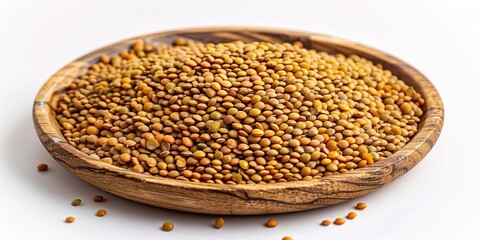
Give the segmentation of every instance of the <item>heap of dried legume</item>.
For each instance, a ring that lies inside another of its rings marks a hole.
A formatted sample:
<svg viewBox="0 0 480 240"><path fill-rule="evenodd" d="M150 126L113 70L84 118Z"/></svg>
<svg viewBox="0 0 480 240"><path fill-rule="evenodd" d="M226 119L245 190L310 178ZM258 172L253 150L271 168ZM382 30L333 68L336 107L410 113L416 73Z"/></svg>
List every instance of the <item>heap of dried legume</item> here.
<svg viewBox="0 0 480 240"><path fill-rule="evenodd" d="M422 114L423 100L419 93L379 65L357 56L334 55L302 48L301 44L253 42L249 43L240 42L213 44L205 44L179 39L174 42L174 46L136 42L130 50L121 52L118 56L103 56L60 95L56 117L69 144L98 160L140 173L189 181L216 183L268 183L314 179L360 168L386 158L404 146L415 133Z"/></svg>

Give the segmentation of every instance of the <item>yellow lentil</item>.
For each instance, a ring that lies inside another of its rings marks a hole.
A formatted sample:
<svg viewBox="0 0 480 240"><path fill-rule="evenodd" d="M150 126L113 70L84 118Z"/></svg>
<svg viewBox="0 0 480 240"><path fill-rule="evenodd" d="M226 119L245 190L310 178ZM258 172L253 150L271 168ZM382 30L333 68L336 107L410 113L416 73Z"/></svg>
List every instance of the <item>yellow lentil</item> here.
<svg viewBox="0 0 480 240"><path fill-rule="evenodd" d="M72 216L68 216L65 220L66 223L71 223L75 221L75 218Z"/></svg>
<svg viewBox="0 0 480 240"><path fill-rule="evenodd" d="M219 229L223 227L224 223L224 218L220 217L216 219L214 224L214 228Z"/></svg>
<svg viewBox="0 0 480 240"><path fill-rule="evenodd" d="M348 219L352 219L356 218L357 214L354 212L349 212L346 217Z"/></svg>
<svg viewBox="0 0 480 240"><path fill-rule="evenodd" d="M164 224L163 222L162 229L162 230L168 232L173 230L174 228L174 224L171 222L165 222Z"/></svg>
<svg viewBox="0 0 480 240"><path fill-rule="evenodd" d="M328 220L323 220L321 223L322 226L328 226L332 223Z"/></svg>
<svg viewBox="0 0 480 240"><path fill-rule="evenodd" d="M268 219L266 223L265 222L265 226L269 227L270 228L274 228L278 225L278 221L275 219Z"/></svg>
<svg viewBox="0 0 480 240"><path fill-rule="evenodd" d="M334 222L334 224L339 225L341 225L345 223L345 219L341 218L336 218Z"/></svg>
<svg viewBox="0 0 480 240"><path fill-rule="evenodd" d="M358 204L354 207L359 210L364 210L367 206L365 203L361 202L360 203L356 203Z"/></svg>

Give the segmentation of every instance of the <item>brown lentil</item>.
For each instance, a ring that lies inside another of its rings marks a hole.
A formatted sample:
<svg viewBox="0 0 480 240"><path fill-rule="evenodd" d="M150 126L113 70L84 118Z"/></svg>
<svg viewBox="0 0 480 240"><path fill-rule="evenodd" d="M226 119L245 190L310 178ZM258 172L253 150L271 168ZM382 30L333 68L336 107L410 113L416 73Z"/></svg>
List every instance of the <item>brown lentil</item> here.
<svg viewBox="0 0 480 240"><path fill-rule="evenodd" d="M104 197L101 195L96 195L92 197L92 200L95 202L100 202L104 201Z"/></svg>
<svg viewBox="0 0 480 240"><path fill-rule="evenodd" d="M275 219L268 219L266 223L265 222L265 226L270 228L274 228L278 225L278 221Z"/></svg>
<svg viewBox="0 0 480 240"><path fill-rule="evenodd" d="M71 203L72 206L77 206L81 204L81 199L74 199Z"/></svg>
<svg viewBox="0 0 480 240"><path fill-rule="evenodd" d="M101 217L105 216L107 213L107 211L103 209L100 209L96 212L96 216Z"/></svg>
<svg viewBox="0 0 480 240"><path fill-rule="evenodd" d="M37 170L43 172L43 171L47 171L48 169L48 165L43 163L38 165L37 166Z"/></svg>
<svg viewBox="0 0 480 240"><path fill-rule="evenodd" d="M162 229L163 231L167 231L168 232L173 230L174 228L174 224L171 222L167 222L163 223L161 230Z"/></svg>
<svg viewBox="0 0 480 240"><path fill-rule="evenodd" d="M224 218L220 217L216 219L214 224L214 228L219 229L223 227L224 223Z"/></svg>
<svg viewBox="0 0 480 240"><path fill-rule="evenodd" d="M281 239L283 240L293 240L292 237L288 236L286 236Z"/></svg>
<svg viewBox="0 0 480 240"><path fill-rule="evenodd" d="M391 155L407 144L417 131L425 102L417 92L380 65L355 55L350 56L334 55L302 48L302 44L255 42L211 43L204 44L185 39L176 39L171 46L158 43L135 42L130 49L115 56L100 55L98 63L92 65L88 71L74 80L64 92L59 93L56 118L68 143L95 159L142 174L200 182L237 184L268 183L311 179L345 172L370 165Z"/></svg>
<svg viewBox="0 0 480 240"><path fill-rule="evenodd" d="M354 207L359 210L364 210L367 206L365 203L361 202L360 203L356 203L358 204Z"/></svg>

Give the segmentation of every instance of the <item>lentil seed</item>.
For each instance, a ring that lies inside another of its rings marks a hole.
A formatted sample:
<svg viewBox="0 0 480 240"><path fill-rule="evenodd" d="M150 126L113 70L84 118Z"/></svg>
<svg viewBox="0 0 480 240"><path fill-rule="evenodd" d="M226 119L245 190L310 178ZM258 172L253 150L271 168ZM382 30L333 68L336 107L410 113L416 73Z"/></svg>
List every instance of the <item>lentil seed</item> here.
<svg viewBox="0 0 480 240"><path fill-rule="evenodd" d="M74 199L71 203L72 206L77 206L81 204L81 199Z"/></svg>
<svg viewBox="0 0 480 240"><path fill-rule="evenodd" d="M323 220L321 223L322 226L328 226L332 223L328 220Z"/></svg>
<svg viewBox="0 0 480 240"><path fill-rule="evenodd" d="M352 219L356 218L357 214L354 212L349 212L346 217L348 219Z"/></svg>
<svg viewBox="0 0 480 240"><path fill-rule="evenodd" d="M162 229L164 231L169 232L173 230L174 228L174 224L171 222L167 222L163 223L161 230Z"/></svg>
<svg viewBox="0 0 480 240"><path fill-rule="evenodd" d="M101 195L96 195L92 197L92 200L95 202L100 202L104 201L104 197Z"/></svg>
<svg viewBox="0 0 480 240"><path fill-rule="evenodd" d="M360 203L356 203L358 204L354 207L359 210L364 210L367 206L365 203L361 202Z"/></svg>
<svg viewBox="0 0 480 240"><path fill-rule="evenodd" d="M38 165L37 166L37 170L41 172L49 170L48 169L48 165L43 163Z"/></svg>
<svg viewBox="0 0 480 240"><path fill-rule="evenodd" d="M214 228L219 229L223 227L224 223L224 218L220 217L216 219L214 224Z"/></svg>
<svg viewBox="0 0 480 240"><path fill-rule="evenodd" d="M265 222L265 226L269 227L270 228L274 228L278 225L278 221L275 219L268 219L266 223Z"/></svg>
<svg viewBox="0 0 480 240"><path fill-rule="evenodd" d="M100 209L96 212L96 216L101 217L105 216L107 213L107 211L103 209Z"/></svg>
<svg viewBox="0 0 480 240"><path fill-rule="evenodd" d="M147 148L147 149L152 150L154 150L158 148L159 146L160 145L156 139L149 139L146 144Z"/></svg>
<svg viewBox="0 0 480 240"><path fill-rule="evenodd" d="M341 225L345 223L345 219L341 218L336 218L334 222L334 224L339 225Z"/></svg>
<svg viewBox="0 0 480 240"><path fill-rule="evenodd" d="M75 218L72 216L68 216L65 220L66 223L71 223L75 221Z"/></svg>

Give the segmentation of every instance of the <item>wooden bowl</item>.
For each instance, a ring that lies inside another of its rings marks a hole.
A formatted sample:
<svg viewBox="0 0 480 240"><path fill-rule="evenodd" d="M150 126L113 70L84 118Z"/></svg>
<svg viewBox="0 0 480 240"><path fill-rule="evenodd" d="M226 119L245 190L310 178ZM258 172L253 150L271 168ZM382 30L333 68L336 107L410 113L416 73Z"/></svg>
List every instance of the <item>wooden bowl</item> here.
<svg viewBox="0 0 480 240"><path fill-rule="evenodd" d="M55 73L43 86L36 97L33 110L33 117L37 133L45 148L67 170L89 183L103 190L131 200L164 208L208 214L243 215L281 213L301 211L335 204L364 195L400 177L417 164L430 150L436 141L442 128L444 115L442 102L439 94L427 78L406 63L380 51L349 41L322 35L291 31L241 27L235 28L215 28L190 29L149 34L116 43L92 52L72 62ZM315 180L259 185L225 185L189 182L143 175L95 160L68 144L64 138L52 110L56 105L55 93L65 88L75 78L85 72L88 66L96 62L102 54L114 55L126 49L139 38L147 42L161 42L169 44L179 36L197 41L218 43L236 41L302 42L306 48L332 53L355 54L381 64L407 83L414 86L423 96L426 102L424 116L417 134L405 147L386 159L369 166L344 173Z"/></svg>

